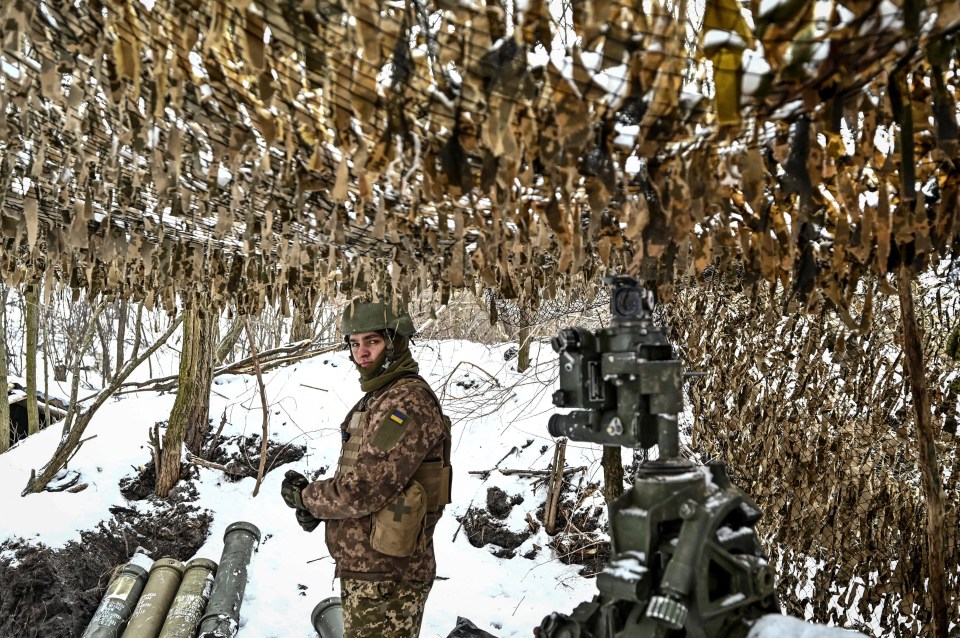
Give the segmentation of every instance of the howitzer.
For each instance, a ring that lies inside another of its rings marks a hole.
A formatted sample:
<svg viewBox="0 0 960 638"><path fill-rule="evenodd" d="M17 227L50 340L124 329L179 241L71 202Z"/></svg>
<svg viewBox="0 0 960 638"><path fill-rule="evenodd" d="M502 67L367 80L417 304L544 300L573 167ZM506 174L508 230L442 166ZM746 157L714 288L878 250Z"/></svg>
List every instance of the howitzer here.
<svg viewBox="0 0 960 638"><path fill-rule="evenodd" d="M612 558L597 578L598 596L577 606L569 616L555 612L544 619L537 631L540 638L652 638L656 637L743 638L770 621L756 622L779 612L773 573L754 531L761 512L750 497L731 483L722 465L698 466L680 455L677 416L682 409L682 369L663 330L653 323L653 297L628 276L614 276L603 281L614 288L611 295L612 326L593 332L580 328L564 329L551 342L559 356L560 388L553 396L554 405L575 410L550 417L548 429L552 436L607 445L649 448L657 444L659 456L640 465L632 487L608 505Z"/></svg>

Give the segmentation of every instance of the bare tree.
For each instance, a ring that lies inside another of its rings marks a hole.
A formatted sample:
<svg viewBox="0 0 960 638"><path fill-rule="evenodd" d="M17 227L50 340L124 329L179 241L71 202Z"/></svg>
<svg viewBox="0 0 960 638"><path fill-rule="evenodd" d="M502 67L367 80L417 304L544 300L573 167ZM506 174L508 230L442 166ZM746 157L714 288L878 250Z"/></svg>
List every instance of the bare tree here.
<svg viewBox="0 0 960 638"><path fill-rule="evenodd" d="M81 403L78 399L80 362L83 354L89 346L95 329L93 325L97 317L103 310L105 304L100 304L93 312L92 320L81 338L81 349L77 354L72 371L73 376L70 401L67 415L64 421L60 442L51 459L39 472L33 470L26 486L22 492L22 496L42 491L53 477L67 464L86 439L82 438L83 434L96 412L116 391L129 375L162 345L182 322L182 316L175 317L163 335L139 357L130 360L124 368L118 372L109 386L93 396L93 403L84 412L80 412ZM138 312L137 339L133 350L138 352L142 306Z"/></svg>
<svg viewBox="0 0 960 638"><path fill-rule="evenodd" d="M111 376L111 364L110 345L113 335L112 322L109 316L104 312L94 324L96 333L100 344L100 356L101 362L100 369L103 385L109 384Z"/></svg>
<svg viewBox="0 0 960 638"><path fill-rule="evenodd" d="M37 360L39 325L39 293L37 284L28 284L25 288L25 303L26 307L25 318L26 340L26 388L27 396L26 400L28 431L28 435L33 435L39 431L39 417L37 397Z"/></svg>
<svg viewBox="0 0 960 638"><path fill-rule="evenodd" d="M0 391L0 453L4 452L9 448L10 436L10 412L8 392L8 376L6 334L6 302L9 291L7 287L0 284L0 378L2 378L2 391Z"/></svg>

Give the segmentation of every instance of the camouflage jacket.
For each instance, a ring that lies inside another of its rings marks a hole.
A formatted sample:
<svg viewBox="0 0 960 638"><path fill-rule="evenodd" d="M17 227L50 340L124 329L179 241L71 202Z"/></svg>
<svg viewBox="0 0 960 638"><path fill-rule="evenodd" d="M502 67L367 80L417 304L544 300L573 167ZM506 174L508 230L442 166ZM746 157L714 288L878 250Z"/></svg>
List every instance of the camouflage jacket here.
<svg viewBox="0 0 960 638"><path fill-rule="evenodd" d="M311 483L302 492L303 502L314 516L325 521L327 547L337 564L337 576L366 580L393 580L432 581L437 573L432 536L443 509L427 513L423 540L411 556L401 558L385 555L374 550L370 542L373 514L396 499L423 462L442 460L444 439L448 434L439 408L429 387L418 375L400 378L384 388L368 394L350 411L340 428L346 433L355 413L359 413L359 434L362 438L352 468L344 470L342 462L333 478Z"/></svg>

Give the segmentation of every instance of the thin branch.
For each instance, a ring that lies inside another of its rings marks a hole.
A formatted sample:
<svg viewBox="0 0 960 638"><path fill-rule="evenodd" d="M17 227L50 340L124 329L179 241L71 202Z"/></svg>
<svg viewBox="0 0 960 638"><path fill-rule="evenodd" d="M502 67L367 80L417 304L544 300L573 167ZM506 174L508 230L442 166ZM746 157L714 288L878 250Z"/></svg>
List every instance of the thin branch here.
<svg viewBox="0 0 960 638"><path fill-rule="evenodd" d="M205 458L209 458L212 455L213 451L217 446L223 430L227 422L227 418L226 407L222 413L218 428L207 449L205 456Z"/></svg>
<svg viewBox="0 0 960 638"><path fill-rule="evenodd" d="M186 454L186 461L193 465L221 471L232 476L247 476L246 472L242 469L237 468L207 460L193 454L188 451Z"/></svg>
<svg viewBox="0 0 960 638"><path fill-rule="evenodd" d="M98 305L95 310L91 319L88 323L82 339L80 347L71 370L72 377L71 384L71 391L67 414L63 424L61 439L61 446L66 439L72 428L74 420L79 411L79 403L76 398L79 392L80 370L83 355L89 347L91 341L94 333L96 320L107 305L103 302Z"/></svg>
<svg viewBox="0 0 960 638"><path fill-rule="evenodd" d="M515 475L519 477L529 478L532 477L545 477L553 475L553 470L532 470L510 469L500 469L499 472L503 475ZM588 470L587 466L582 466L580 467L563 469L563 476L568 476L575 473L582 472ZM476 472L470 472L471 474Z"/></svg>
<svg viewBox="0 0 960 638"><path fill-rule="evenodd" d="M244 315L243 320L249 343L252 361L258 383L263 414L262 427L261 454L257 477L252 496L257 497L265 472L268 438L268 429L269 411L267 403L265 387L263 380L254 339L250 326L248 318Z"/></svg>
<svg viewBox="0 0 960 638"><path fill-rule="evenodd" d="M297 362L339 349L341 345L323 347L317 350L309 350L315 343L307 341L302 341L259 353L258 357L261 373L285 364ZM163 377L137 382L123 383L123 389L116 393L119 395L145 391L168 391L177 387L178 375L171 375ZM252 357L248 357L242 360L216 368L212 373L213 378L226 374L255 374Z"/></svg>

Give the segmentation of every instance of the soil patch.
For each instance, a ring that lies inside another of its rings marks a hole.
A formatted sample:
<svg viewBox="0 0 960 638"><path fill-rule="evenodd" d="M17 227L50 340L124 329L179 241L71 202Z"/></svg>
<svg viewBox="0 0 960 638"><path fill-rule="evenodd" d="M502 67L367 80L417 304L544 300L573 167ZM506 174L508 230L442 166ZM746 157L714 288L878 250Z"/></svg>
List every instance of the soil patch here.
<svg viewBox="0 0 960 638"><path fill-rule="evenodd" d="M257 434L221 438L218 444L209 454L207 460L224 467L225 480L235 482L248 477L257 477L261 455L261 436ZM299 461L306 454L306 448L301 445L281 445L268 440L266 455L266 473L282 465Z"/></svg>
<svg viewBox="0 0 960 638"><path fill-rule="evenodd" d="M489 487L487 494L487 509L492 516L502 520L508 517L513 506L523 503L524 499L521 495L508 496L505 491L498 487Z"/></svg>
<svg viewBox="0 0 960 638"><path fill-rule="evenodd" d="M563 498L558 509L556 529L560 530L551 538L549 544L555 552L558 559L565 564L577 564L582 566L578 573L585 577L594 577L603 569L611 555L610 541L606 535L605 506L579 507L572 498ZM538 509L537 516L542 521L544 513L544 505Z"/></svg>
<svg viewBox="0 0 960 638"><path fill-rule="evenodd" d="M469 542L475 547L483 547L489 544L494 545L492 553L500 558L511 558L516 554L515 549L532 535L529 529L519 532L515 532L506 527L502 522L492 517L486 510L470 507L463 516L458 519L467 535Z"/></svg>

